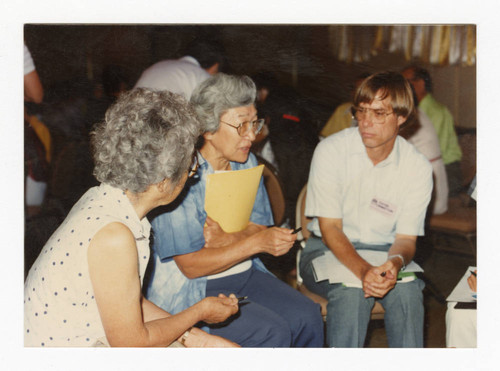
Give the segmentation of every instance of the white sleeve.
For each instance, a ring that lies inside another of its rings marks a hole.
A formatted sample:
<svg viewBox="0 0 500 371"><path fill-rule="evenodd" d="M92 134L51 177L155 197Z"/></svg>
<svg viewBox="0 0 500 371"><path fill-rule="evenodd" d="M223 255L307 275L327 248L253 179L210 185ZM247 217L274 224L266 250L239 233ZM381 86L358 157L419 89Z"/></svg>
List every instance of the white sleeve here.
<svg viewBox="0 0 500 371"><path fill-rule="evenodd" d="M24 43L24 75L26 75L31 72L35 70L35 67L34 62L28 49L26 45Z"/></svg>
<svg viewBox="0 0 500 371"><path fill-rule="evenodd" d="M317 217L342 218L342 211L343 189L342 180L345 178L342 175L343 167L345 163L341 148L343 147L339 140L332 141L333 137L329 137L318 144L313 156L308 182L305 213L308 217Z"/></svg>
<svg viewBox="0 0 500 371"><path fill-rule="evenodd" d="M424 235L424 227L426 211L430 201L433 187L432 168L429 162L422 155L412 164L408 164L406 174L407 184L408 186L404 200L402 211L398 218L396 228L396 233L415 236Z"/></svg>

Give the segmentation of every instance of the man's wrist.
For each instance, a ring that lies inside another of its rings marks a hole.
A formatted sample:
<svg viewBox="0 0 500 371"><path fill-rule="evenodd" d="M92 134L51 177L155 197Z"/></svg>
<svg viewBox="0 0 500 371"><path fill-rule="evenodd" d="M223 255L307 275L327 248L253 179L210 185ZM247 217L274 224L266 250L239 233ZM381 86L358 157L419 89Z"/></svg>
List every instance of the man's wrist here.
<svg viewBox="0 0 500 371"><path fill-rule="evenodd" d="M365 261L360 270L360 277L361 281L363 281L366 275L370 270L373 266L367 262Z"/></svg>
<svg viewBox="0 0 500 371"><path fill-rule="evenodd" d="M401 254L392 254L388 256L387 260L398 259L399 259L401 263L401 267L400 269L401 271L405 270L406 266L404 258Z"/></svg>

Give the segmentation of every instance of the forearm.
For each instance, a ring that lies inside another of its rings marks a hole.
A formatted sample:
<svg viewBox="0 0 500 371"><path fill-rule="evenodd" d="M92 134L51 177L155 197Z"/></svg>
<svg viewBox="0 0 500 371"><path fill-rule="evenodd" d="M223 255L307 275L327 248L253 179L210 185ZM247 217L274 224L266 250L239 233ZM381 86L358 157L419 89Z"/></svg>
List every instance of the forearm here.
<svg viewBox="0 0 500 371"><path fill-rule="evenodd" d="M356 251L354 247L342 230L342 225L337 222L332 222L329 219L322 221L320 217L320 227L324 242L337 258L344 265L359 278L362 279L366 273L372 266L362 258Z"/></svg>
<svg viewBox="0 0 500 371"><path fill-rule="evenodd" d="M131 330L124 332L120 331L120 335L116 334L108 330L106 333L107 339L112 347L164 347L169 345L180 338L184 333L187 330L203 319L204 316L201 303L198 303L175 315L171 315L147 300L145 298L142 303L144 322L138 323L135 331L133 326L125 326ZM146 322L146 318L151 319ZM153 309L153 313L149 312Z"/></svg>
<svg viewBox="0 0 500 371"><path fill-rule="evenodd" d="M43 88L39 78L38 74L36 70L24 76L24 100L27 101L37 103L41 103L43 99Z"/></svg>
<svg viewBox="0 0 500 371"><path fill-rule="evenodd" d="M141 305L143 318L143 322L148 322L163 318L167 318L167 317L171 316L170 314L150 301L141 296Z"/></svg>
<svg viewBox="0 0 500 371"><path fill-rule="evenodd" d="M202 248L201 250L191 253L174 257L175 262L186 277L192 279L222 272L260 252L258 243L252 243L253 239L250 237L229 245L218 248Z"/></svg>
<svg viewBox="0 0 500 371"><path fill-rule="evenodd" d="M340 262L345 266L360 279L362 280L366 273L372 266L359 255L354 247L347 238L346 236L338 238L338 237L331 239L327 241L327 246L331 246L334 248L330 248Z"/></svg>
<svg viewBox="0 0 500 371"><path fill-rule="evenodd" d="M189 329L204 318L201 301L200 302L175 315L171 315L166 312L167 317L155 319L144 323L144 333L145 346L168 346L183 335L185 331Z"/></svg>
<svg viewBox="0 0 500 371"><path fill-rule="evenodd" d="M233 242L234 243L242 240L253 235L254 234L259 232L267 228L267 226L265 226L257 224L250 222L247 227L243 230L239 232L230 233L233 239L232 243Z"/></svg>
<svg viewBox="0 0 500 371"><path fill-rule="evenodd" d="M134 311L122 310L124 311L115 310L112 320L113 324L108 322L105 326L106 336L109 342L112 347L157 347L167 346L182 336L184 332L205 318L206 314L205 305L201 302L197 303L176 315L171 315L151 302L145 299L141 296L141 308L135 317ZM133 303L133 298L129 301ZM140 315L142 311L142 319Z"/></svg>

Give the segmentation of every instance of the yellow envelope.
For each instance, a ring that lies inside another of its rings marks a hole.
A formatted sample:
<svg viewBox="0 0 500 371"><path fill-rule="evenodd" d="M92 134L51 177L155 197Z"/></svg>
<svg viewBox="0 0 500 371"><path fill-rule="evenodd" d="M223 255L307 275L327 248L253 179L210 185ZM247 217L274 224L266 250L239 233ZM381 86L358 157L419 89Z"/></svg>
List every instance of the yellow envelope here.
<svg viewBox="0 0 500 371"><path fill-rule="evenodd" d="M253 168L212 174L208 175L207 179L205 199L205 209L209 217L218 222L222 229L228 233L241 231L248 225L255 200L264 165L260 165Z"/></svg>

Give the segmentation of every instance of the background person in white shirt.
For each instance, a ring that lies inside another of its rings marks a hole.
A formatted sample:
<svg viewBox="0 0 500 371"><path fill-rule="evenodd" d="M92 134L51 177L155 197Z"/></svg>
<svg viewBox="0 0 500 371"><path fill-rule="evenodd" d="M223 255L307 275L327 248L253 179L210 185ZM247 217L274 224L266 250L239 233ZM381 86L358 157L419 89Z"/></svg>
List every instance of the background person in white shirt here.
<svg viewBox="0 0 500 371"><path fill-rule="evenodd" d="M199 42L189 46L186 52L186 55L179 59L165 60L158 62L154 64L144 71L134 87L136 88L140 87L147 88L154 90L166 90L184 96L188 101L195 87L212 75L216 74L219 70L223 63L223 56L220 48L215 43Z"/></svg>

